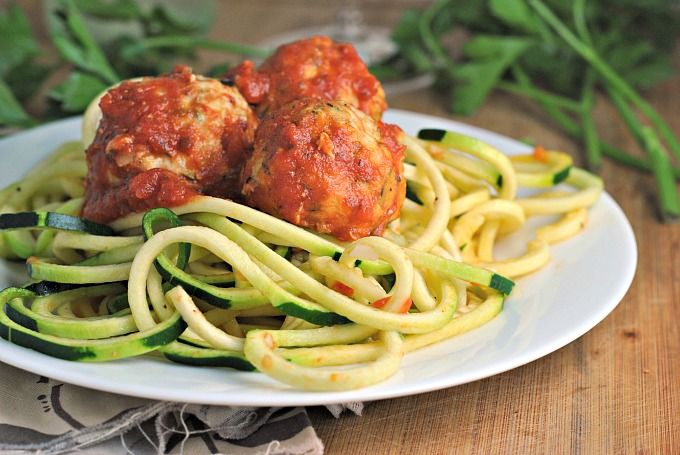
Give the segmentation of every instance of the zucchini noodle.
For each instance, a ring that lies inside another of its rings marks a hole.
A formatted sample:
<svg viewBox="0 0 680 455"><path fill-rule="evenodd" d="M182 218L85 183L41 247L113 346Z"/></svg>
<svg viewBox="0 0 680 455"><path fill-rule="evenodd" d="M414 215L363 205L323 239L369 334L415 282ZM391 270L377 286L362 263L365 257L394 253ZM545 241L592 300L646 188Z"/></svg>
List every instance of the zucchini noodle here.
<svg viewBox="0 0 680 455"><path fill-rule="evenodd" d="M480 327L500 313L514 283L509 279L534 272L550 261L550 245L576 235L587 223L588 208L596 202L604 187L600 178L572 166L571 157L557 150L511 157L474 138L443 130L422 130L417 137L405 137L407 196L399 218L388 225L383 237L368 237L347 243L338 242L230 200L199 195L182 205L129 215L104 226L77 218L82 205L83 181L87 171L82 143L66 142L19 181L0 191L0 256L9 259L26 259L29 282L0 292L0 336L44 353L69 360L104 361L156 352L168 360L196 366L218 366L259 371L293 387L314 390L347 390L375 384L397 373L403 355ZM497 242L523 227L530 216L548 216L520 256L497 257ZM519 187L533 188L531 197L517 197Z"/></svg>

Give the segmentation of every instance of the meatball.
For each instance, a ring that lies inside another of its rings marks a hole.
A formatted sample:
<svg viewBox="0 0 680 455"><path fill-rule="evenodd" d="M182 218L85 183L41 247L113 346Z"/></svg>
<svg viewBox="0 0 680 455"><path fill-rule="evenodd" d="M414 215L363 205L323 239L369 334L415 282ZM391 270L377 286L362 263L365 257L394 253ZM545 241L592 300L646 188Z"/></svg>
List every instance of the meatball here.
<svg viewBox="0 0 680 455"><path fill-rule="evenodd" d="M216 80L194 75L188 67L176 67L172 73L164 76L127 81L109 90L101 99L99 104L102 114L94 140L87 150L88 171L83 216L92 220L105 223L130 213L160 206L169 207L179 205L199 193L223 197L233 197L239 194L239 179L241 166L252 149L257 120L249 105L234 87L225 86Z"/></svg>
<svg viewBox="0 0 680 455"><path fill-rule="evenodd" d="M255 105L256 112L261 116L299 98L310 97L330 101L338 100L351 104L368 114L376 120L380 119L387 106L383 89L378 80L370 73L352 45L336 43L327 37L319 36L281 46L256 69L252 61L245 61L228 73L227 78L232 80L248 102Z"/></svg>
<svg viewBox="0 0 680 455"><path fill-rule="evenodd" d="M243 167L243 194L248 204L275 216L318 232L331 234L341 240L351 240L372 234L380 235L388 222L398 217L405 195L405 179L403 175L404 146L399 142L403 132L396 126L376 121L350 104L307 98L294 101L275 111L263 119L256 133L253 153Z"/></svg>

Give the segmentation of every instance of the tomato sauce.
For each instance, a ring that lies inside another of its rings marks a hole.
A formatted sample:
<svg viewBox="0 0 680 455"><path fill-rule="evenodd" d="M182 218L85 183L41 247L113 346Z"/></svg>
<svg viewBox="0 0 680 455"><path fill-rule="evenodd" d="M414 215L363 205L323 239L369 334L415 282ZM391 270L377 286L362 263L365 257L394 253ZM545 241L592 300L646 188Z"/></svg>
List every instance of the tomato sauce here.
<svg viewBox="0 0 680 455"><path fill-rule="evenodd" d="M252 148L257 119L245 100L234 87L224 87L218 80L196 77L188 67L177 67L170 75L125 82L113 88L101 99L100 106L103 115L94 141L87 150L88 172L83 216L98 222L109 222L126 214L146 210L153 207L181 205L200 193L222 197L237 197L240 189L238 182L241 165Z"/></svg>
<svg viewBox="0 0 680 455"><path fill-rule="evenodd" d="M342 101L353 105L377 120L380 119L387 106L381 84L368 70L352 45L336 43L327 37L318 36L279 47L274 54L265 60L257 70L252 61L245 61L228 73L248 102L256 105L256 111L261 115L274 110L294 100L302 98L315 98L330 101Z"/></svg>

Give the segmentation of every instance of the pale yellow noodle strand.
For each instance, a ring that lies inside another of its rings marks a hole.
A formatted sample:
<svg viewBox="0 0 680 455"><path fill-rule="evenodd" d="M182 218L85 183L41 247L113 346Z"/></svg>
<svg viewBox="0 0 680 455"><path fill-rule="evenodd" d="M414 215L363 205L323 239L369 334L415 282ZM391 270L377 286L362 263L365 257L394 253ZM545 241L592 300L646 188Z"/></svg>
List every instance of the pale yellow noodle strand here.
<svg viewBox="0 0 680 455"><path fill-rule="evenodd" d="M430 156L418 142L406 135L404 141L408 149L408 155L427 176L431 183L436 196L433 208L434 213L430 219L426 228L422 235L410 245L411 248L425 251L429 251L437 242L448 223L450 207L450 198L444 178L438 170L434 161Z"/></svg>
<svg viewBox="0 0 680 455"><path fill-rule="evenodd" d="M587 221L588 212L584 207L567 213L557 221L548 225L541 227L536 230L536 238L544 241L550 244L556 243L567 239L575 235L583 229Z"/></svg>
<svg viewBox="0 0 680 455"><path fill-rule="evenodd" d="M525 254L519 257L502 261L490 262L479 262L474 265L492 270L501 275L512 278L533 272L544 266L550 260L550 254L548 245L545 241L539 240L534 240L529 243Z"/></svg>
<svg viewBox="0 0 680 455"><path fill-rule="evenodd" d="M491 194L487 188L479 188L452 201L451 205L450 214L451 218L459 216L470 210L476 206L491 199Z"/></svg>
<svg viewBox="0 0 680 455"><path fill-rule="evenodd" d="M398 332L381 332L380 338L384 344L384 350L381 356L371 363L339 369L329 368L315 368L298 365L290 362L275 352L276 348L280 346L282 339L281 335L275 331L266 331L258 330L248 332L244 350L247 359L262 372L290 385L308 390L349 390L367 386L385 380L398 371L403 354L402 349L402 340Z"/></svg>
<svg viewBox="0 0 680 455"><path fill-rule="evenodd" d="M542 214L558 214L592 206L598 199L603 190L603 183L600 178L580 168L572 168L566 182L580 190L565 196L548 198L542 197L538 195L530 198L518 199L517 203L521 205L527 215Z"/></svg>
<svg viewBox="0 0 680 455"><path fill-rule="evenodd" d="M493 249L500 225L500 220L489 220L483 225L479 235L479 242L477 246L477 254L480 261L490 262L494 260L493 255Z"/></svg>
<svg viewBox="0 0 680 455"><path fill-rule="evenodd" d="M192 299L184 290L181 286L178 286L167 292L166 296L173 304L176 309L181 313L182 317L191 329L212 346L217 349L239 351L243 351L244 340L230 335L218 328L206 319L205 315L198 309Z"/></svg>

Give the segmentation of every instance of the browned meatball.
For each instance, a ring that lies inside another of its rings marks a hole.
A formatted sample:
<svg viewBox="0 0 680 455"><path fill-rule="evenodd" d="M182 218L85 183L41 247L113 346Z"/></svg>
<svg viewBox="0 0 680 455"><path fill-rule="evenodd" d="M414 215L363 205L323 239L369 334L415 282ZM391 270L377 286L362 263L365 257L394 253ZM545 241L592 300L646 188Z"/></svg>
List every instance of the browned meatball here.
<svg viewBox="0 0 680 455"><path fill-rule="evenodd" d="M249 103L256 105L256 112L261 115L274 110L296 99L308 97L331 101L338 100L351 104L368 114L376 120L380 119L387 106L383 89L378 80L370 73L352 45L336 43L327 37L318 36L281 46L255 70L253 61L245 61L230 71L227 77L231 78Z"/></svg>
<svg viewBox="0 0 680 455"><path fill-rule="evenodd" d="M404 147L398 142L403 132L396 126L377 122L350 104L309 99L294 101L265 117L257 130L253 153L243 168L243 193L248 204L300 226L308 227L322 233L328 233L342 240L350 240L373 234L380 235L386 224L397 217L405 195L405 179L403 175Z"/></svg>
<svg viewBox="0 0 680 455"><path fill-rule="evenodd" d="M188 67L177 67L171 74L124 82L108 91L100 101L102 116L94 141L87 150L88 172L83 216L96 221L108 222L132 212L142 211L153 207L179 205L198 193L232 198L240 193L239 177L242 164L252 148L257 119L248 104L235 88L222 85L219 81L194 75Z"/></svg>

